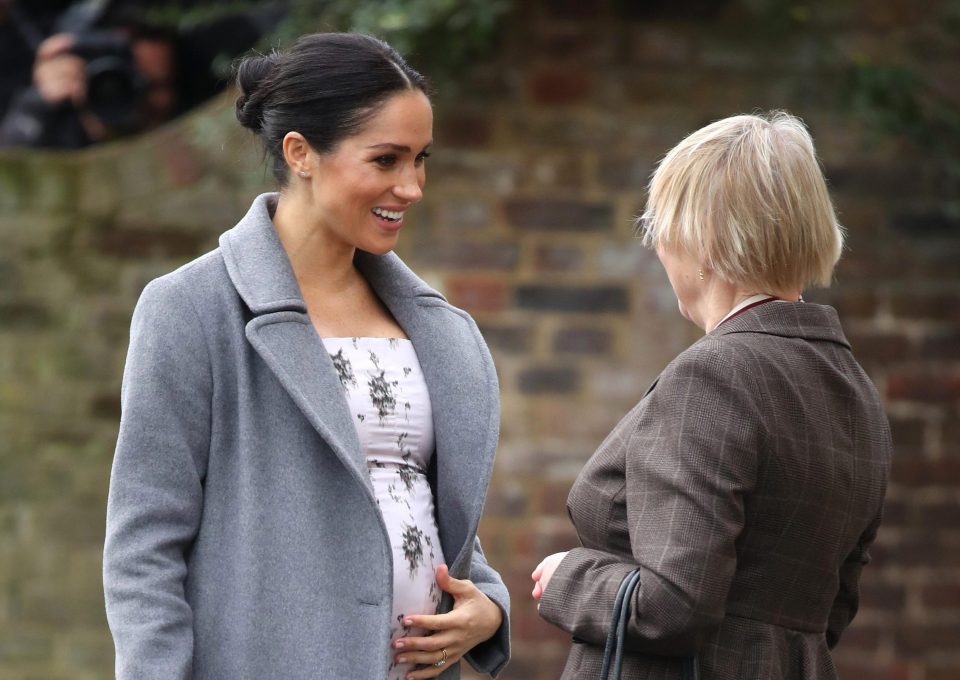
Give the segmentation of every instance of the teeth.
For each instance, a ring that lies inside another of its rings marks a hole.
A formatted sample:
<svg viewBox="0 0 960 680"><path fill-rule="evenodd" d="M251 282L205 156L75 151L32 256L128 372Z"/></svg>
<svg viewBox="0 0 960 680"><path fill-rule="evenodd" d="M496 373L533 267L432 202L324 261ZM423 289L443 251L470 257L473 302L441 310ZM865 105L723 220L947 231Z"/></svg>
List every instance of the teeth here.
<svg viewBox="0 0 960 680"><path fill-rule="evenodd" d="M398 211L390 211L379 208L374 208L373 212L379 216L389 219L394 220L398 220L402 218L404 212Z"/></svg>

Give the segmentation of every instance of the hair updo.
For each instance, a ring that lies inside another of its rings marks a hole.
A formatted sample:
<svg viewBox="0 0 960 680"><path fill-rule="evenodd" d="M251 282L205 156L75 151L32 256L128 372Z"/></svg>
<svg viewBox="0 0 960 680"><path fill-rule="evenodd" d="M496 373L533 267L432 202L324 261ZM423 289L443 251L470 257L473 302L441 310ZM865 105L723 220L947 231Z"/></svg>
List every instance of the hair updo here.
<svg viewBox="0 0 960 680"><path fill-rule="evenodd" d="M236 104L237 121L260 137L273 163L273 175L282 186L286 184L288 171L281 143L288 132L297 130L319 154L331 151L341 140L356 133L392 94L407 90L419 90L426 94L428 86L425 78L406 63L396 50L377 38L358 33L317 33L301 37L286 51L244 58L236 67L236 81L240 91Z"/></svg>

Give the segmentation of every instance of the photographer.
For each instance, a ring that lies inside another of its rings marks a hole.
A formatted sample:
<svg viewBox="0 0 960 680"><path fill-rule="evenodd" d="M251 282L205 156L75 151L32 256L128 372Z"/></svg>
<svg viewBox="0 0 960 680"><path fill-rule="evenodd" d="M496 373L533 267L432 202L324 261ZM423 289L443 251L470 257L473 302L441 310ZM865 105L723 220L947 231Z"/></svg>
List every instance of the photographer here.
<svg viewBox="0 0 960 680"><path fill-rule="evenodd" d="M96 106L92 106L87 68L90 62L76 53L80 42L75 34L59 33L44 40L37 51L33 69L33 85L15 98L0 127L0 146L80 148L130 132L148 130L171 118L177 110L176 68L174 42L165 36L140 30L129 40L129 53L134 71L129 79L136 82L136 91L122 83L104 83ZM120 74L104 75L120 81Z"/></svg>
<svg viewBox="0 0 960 680"><path fill-rule="evenodd" d="M283 16L282 6L268 3L261 9L229 15L182 32L147 25L141 20L145 8L134 0L115 2L81 2L68 7L53 24L52 35L43 39L41 28L21 7L8 1L17 30L34 53L31 84L14 95L0 123L0 147L39 147L75 149L154 128L220 91L227 82L214 74L213 64L220 56L233 57L252 47Z"/></svg>

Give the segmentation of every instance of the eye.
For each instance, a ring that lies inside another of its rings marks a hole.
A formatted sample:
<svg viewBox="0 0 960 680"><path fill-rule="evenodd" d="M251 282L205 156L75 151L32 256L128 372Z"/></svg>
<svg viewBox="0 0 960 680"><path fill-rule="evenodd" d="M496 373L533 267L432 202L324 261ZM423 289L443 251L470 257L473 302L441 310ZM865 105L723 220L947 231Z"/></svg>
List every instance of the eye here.
<svg viewBox="0 0 960 680"><path fill-rule="evenodd" d="M431 153L426 151L423 151L415 157L415 165L422 165L427 158L430 157Z"/></svg>
<svg viewBox="0 0 960 680"><path fill-rule="evenodd" d="M387 154L378 157L374 159L373 163L374 162L382 167L387 168L391 167L396 164L397 158L394 154Z"/></svg>

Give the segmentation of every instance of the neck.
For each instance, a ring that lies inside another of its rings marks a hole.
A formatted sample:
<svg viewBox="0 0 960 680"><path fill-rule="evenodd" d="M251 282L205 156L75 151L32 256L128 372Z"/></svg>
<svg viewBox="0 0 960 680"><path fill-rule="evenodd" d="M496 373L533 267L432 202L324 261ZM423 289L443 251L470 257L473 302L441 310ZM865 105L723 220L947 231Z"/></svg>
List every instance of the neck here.
<svg viewBox="0 0 960 680"><path fill-rule="evenodd" d="M354 283L359 275L353 264L355 249L333 238L330 231L317 223L316 210L312 210L307 197L281 192L273 219L275 227L301 289L319 290L333 292L344 290Z"/></svg>

